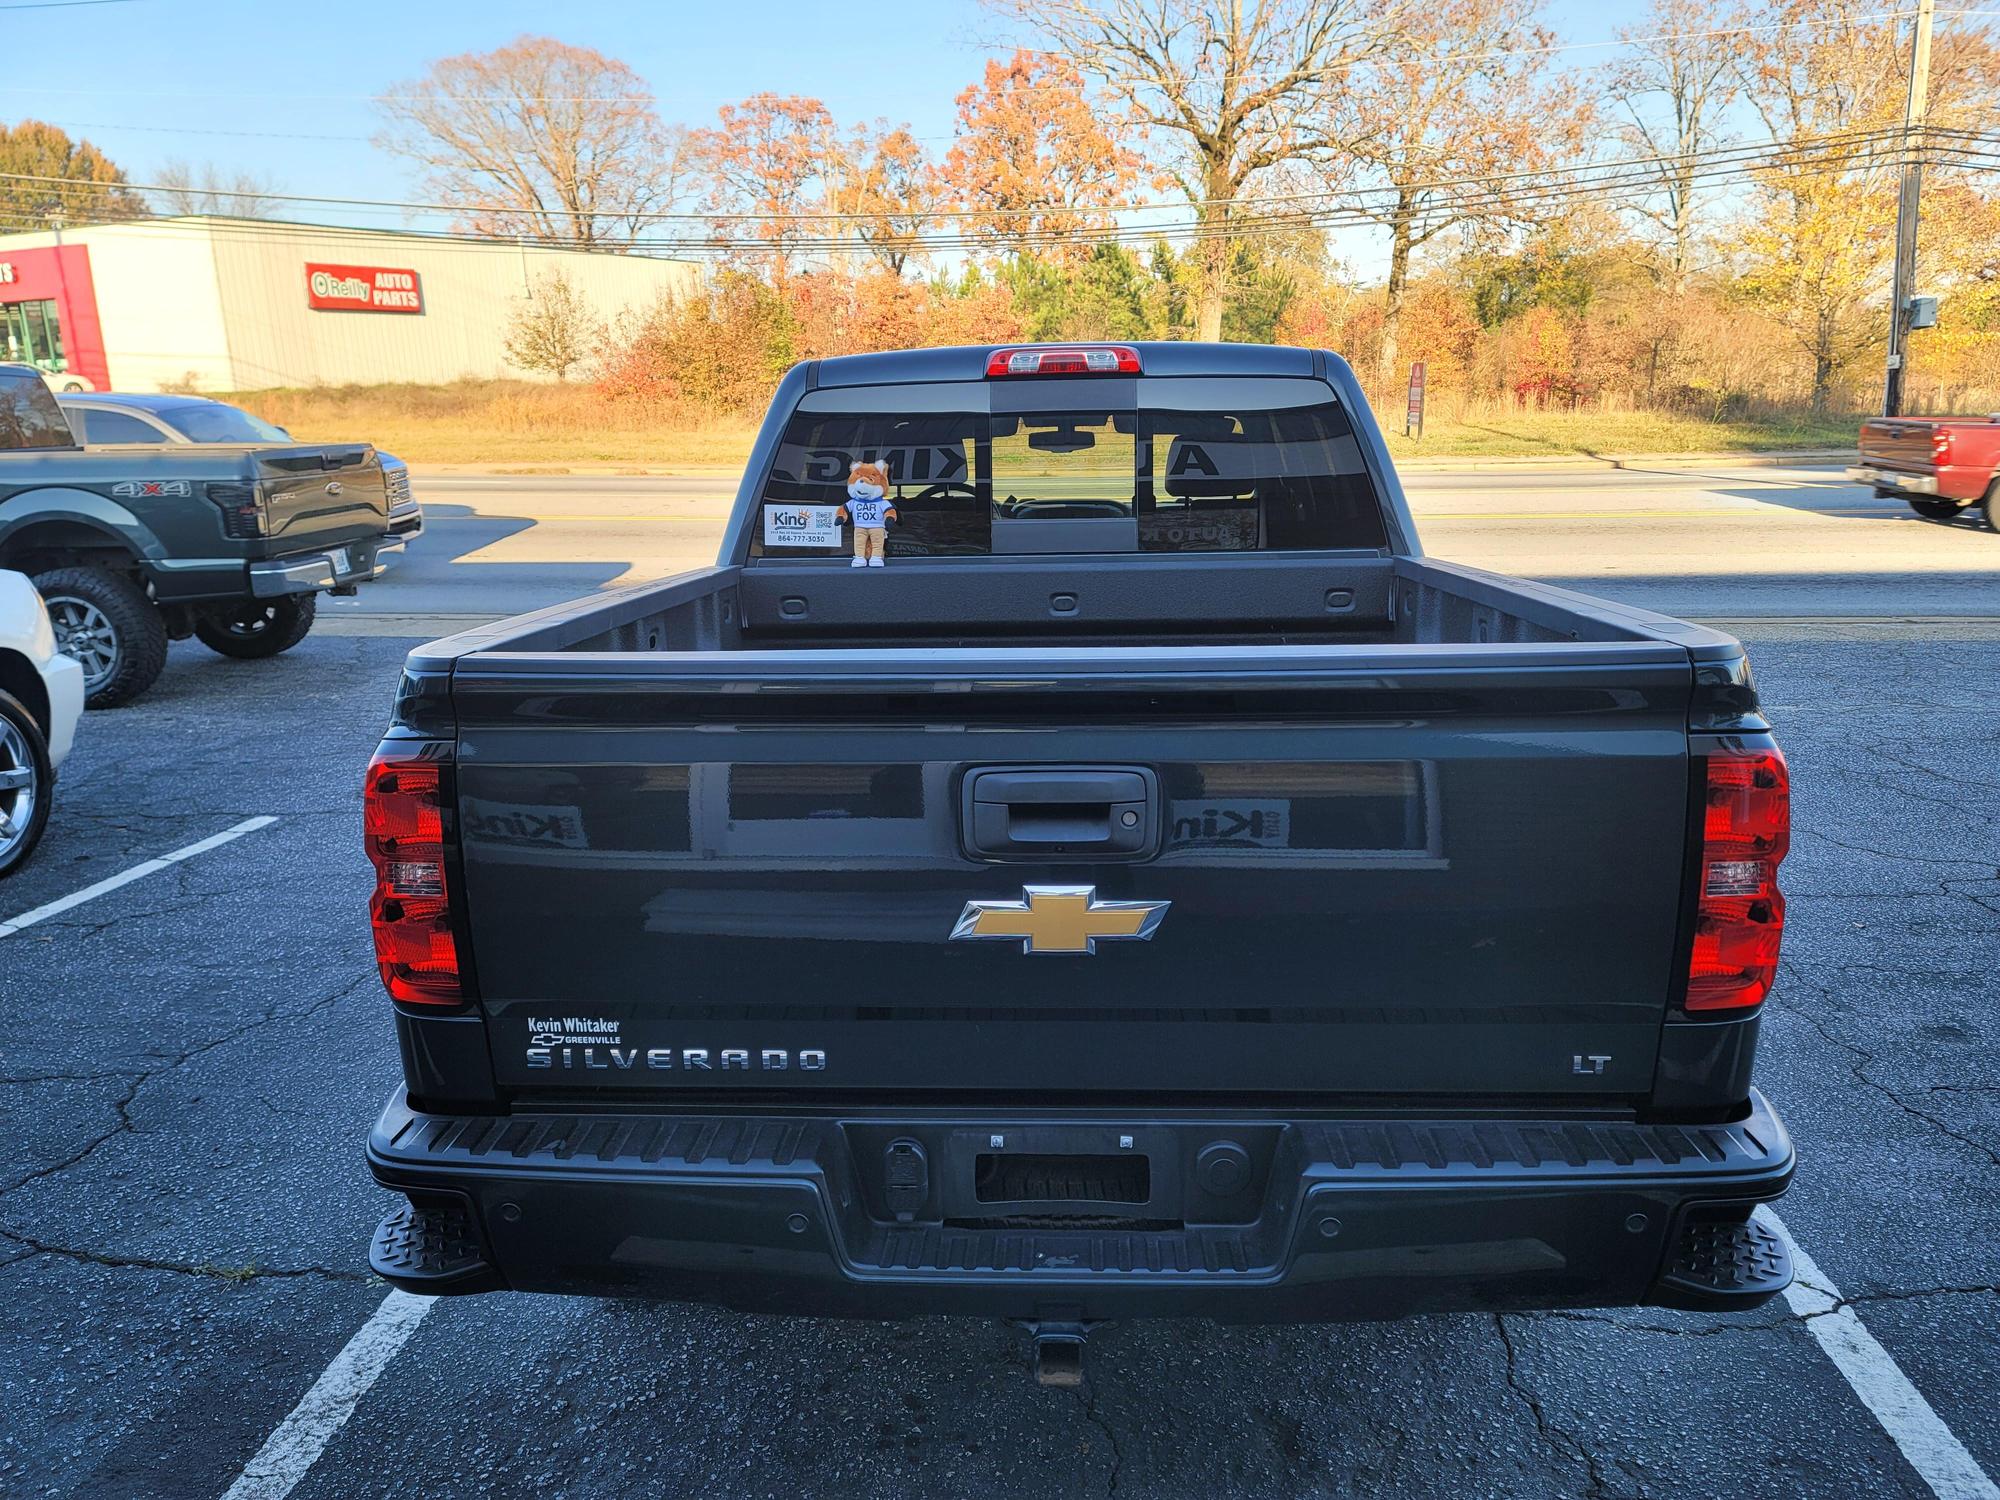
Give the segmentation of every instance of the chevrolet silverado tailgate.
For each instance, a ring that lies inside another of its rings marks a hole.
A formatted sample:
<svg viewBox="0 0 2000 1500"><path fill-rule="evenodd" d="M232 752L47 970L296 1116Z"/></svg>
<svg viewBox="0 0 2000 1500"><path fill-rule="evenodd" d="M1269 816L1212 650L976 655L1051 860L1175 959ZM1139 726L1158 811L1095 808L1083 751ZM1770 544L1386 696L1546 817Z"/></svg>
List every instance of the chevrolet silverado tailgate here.
<svg viewBox="0 0 2000 1500"><path fill-rule="evenodd" d="M1028 1091L1037 1096L1641 1096L1651 1090L1660 1029L1673 989L1690 808L1686 726L1692 671L1681 646L1639 641L1514 645L852 650L462 657L453 680L466 918L498 1076L516 1093L848 1093L898 1099Z"/></svg>

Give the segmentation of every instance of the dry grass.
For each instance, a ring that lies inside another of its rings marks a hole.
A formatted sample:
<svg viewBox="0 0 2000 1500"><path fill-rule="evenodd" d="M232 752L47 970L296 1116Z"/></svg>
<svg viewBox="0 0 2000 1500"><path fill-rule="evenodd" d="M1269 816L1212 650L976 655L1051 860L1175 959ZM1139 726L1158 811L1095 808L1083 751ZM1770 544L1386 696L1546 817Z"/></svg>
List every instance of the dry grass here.
<svg viewBox="0 0 2000 1500"><path fill-rule="evenodd" d="M547 385L510 381L464 381L441 386L391 385L282 389L222 397L284 427L302 441L369 441L413 464L545 468L639 468L669 470L741 467L754 437L755 423L731 418L703 421L653 422L605 401L588 385Z"/></svg>
<svg viewBox="0 0 2000 1500"><path fill-rule="evenodd" d="M1783 414L1716 421L1674 414L1627 411L1546 411L1500 407L1434 414L1420 440L1402 436L1402 410L1381 414L1392 454L1398 458L1521 457L1629 457L1678 454L1841 449L1854 447L1862 418L1858 414L1814 418L1806 414Z"/></svg>
<svg viewBox="0 0 2000 1500"><path fill-rule="evenodd" d="M754 435L755 422L736 418L652 420L602 399L589 385L543 385L514 381L464 382L440 386L390 385L277 390L225 397L285 427L303 441L370 441L414 464L551 470L604 468L666 471L741 468ZM1401 411L1383 414L1392 453L1401 458L1622 456L1851 447L1860 418L1777 416L1715 422L1667 414L1624 411L1548 412L1494 404L1446 409L1440 403L1421 442L1401 436Z"/></svg>

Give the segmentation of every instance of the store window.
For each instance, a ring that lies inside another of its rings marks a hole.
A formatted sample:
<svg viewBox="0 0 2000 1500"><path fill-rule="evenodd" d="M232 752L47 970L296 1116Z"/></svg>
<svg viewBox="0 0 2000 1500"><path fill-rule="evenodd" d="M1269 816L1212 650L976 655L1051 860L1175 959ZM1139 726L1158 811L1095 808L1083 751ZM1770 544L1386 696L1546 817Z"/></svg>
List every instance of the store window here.
<svg viewBox="0 0 2000 1500"><path fill-rule="evenodd" d="M52 372L62 372L68 369L55 302L49 299L0 304L0 360L32 364Z"/></svg>

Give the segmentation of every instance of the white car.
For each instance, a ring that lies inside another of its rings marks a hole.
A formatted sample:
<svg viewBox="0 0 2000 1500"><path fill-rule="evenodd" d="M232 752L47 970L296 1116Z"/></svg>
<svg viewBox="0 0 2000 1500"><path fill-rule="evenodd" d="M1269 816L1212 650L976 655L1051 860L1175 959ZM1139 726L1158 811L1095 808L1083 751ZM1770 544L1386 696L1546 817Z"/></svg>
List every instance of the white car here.
<svg viewBox="0 0 2000 1500"><path fill-rule="evenodd" d="M53 394L90 393L96 389L94 383L82 375L68 371L54 371L38 367L43 380Z"/></svg>
<svg viewBox="0 0 2000 1500"><path fill-rule="evenodd" d="M71 749L86 695L83 668L59 652L46 607L27 577L17 572L0 571L0 879L24 864L46 826L56 773Z"/></svg>

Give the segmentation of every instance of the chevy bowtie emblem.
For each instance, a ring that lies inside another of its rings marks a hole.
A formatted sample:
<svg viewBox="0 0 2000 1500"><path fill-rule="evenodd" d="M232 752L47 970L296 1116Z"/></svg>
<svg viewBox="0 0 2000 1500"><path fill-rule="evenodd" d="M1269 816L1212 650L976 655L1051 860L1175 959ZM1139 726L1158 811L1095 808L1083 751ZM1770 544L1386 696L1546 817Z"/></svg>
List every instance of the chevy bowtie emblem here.
<svg viewBox="0 0 2000 1500"><path fill-rule="evenodd" d="M1023 953L1091 955L1100 939L1149 939L1163 920L1170 901L1097 901L1094 886L1025 886L1022 901L968 901L950 936L951 940L1003 939L1020 941Z"/></svg>

